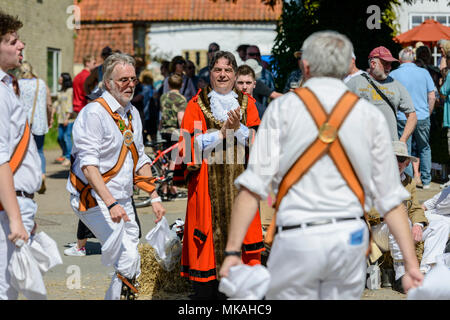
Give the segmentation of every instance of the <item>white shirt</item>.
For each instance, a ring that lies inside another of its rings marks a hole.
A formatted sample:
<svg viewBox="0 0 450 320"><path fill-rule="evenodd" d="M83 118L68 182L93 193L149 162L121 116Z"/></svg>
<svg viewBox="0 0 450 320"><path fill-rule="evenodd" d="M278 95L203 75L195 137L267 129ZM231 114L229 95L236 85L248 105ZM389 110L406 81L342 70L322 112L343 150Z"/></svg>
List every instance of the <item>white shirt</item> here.
<svg viewBox="0 0 450 320"><path fill-rule="evenodd" d="M447 187L430 199L424 202L425 207L426 207L428 212L434 214L446 215L450 217L450 196L449 198L450 191L450 187Z"/></svg>
<svg viewBox="0 0 450 320"><path fill-rule="evenodd" d="M27 115L13 89L12 82L12 78L0 69L0 165L9 162L15 149L23 135L27 118ZM29 193L33 193L40 189L42 179L41 162L33 136L31 134L27 153L21 165L14 175L14 185L15 189Z"/></svg>
<svg viewBox="0 0 450 320"><path fill-rule="evenodd" d="M276 195L280 182L288 170L309 145L317 139L318 129L311 116L295 93L290 92L273 101L268 108L259 128L250 153L249 163L246 171L235 180L235 184L239 189L242 185L264 199L269 195L270 186ZM365 192L365 210L375 207L382 216L411 196L401 183L396 159L394 155L389 133L383 114L366 100L360 99L339 129L339 138L360 180ZM319 218L330 217L354 217L364 215L360 203L339 172L330 157L326 155L316 162L305 174L300 181L294 184L282 201L277 216L277 225L294 225ZM343 94L348 89L342 81L332 78L312 78L305 83L317 96L328 114Z"/></svg>
<svg viewBox="0 0 450 320"><path fill-rule="evenodd" d="M362 70L359 70L353 74L350 74L343 79L344 83L346 83L351 79L356 76L361 74L366 73L366 72Z"/></svg>
<svg viewBox="0 0 450 320"><path fill-rule="evenodd" d="M98 167L102 175L113 167L117 162L123 143L123 137L113 118L109 114L99 102L91 102L82 109L75 120L73 128L73 141L72 156L75 157L74 167L74 172L84 183L88 182L81 170L83 166L92 165ZM136 172L146 163L150 163L149 157L145 154L142 136L142 126L139 111L129 103L124 109L109 92L105 91L101 96L107 103L113 112L117 112L128 126L128 120L126 113L131 110L134 141L138 152L139 158L136 168ZM131 198L133 191L133 161L131 152L128 152L126 159L119 173L110 180L106 185L114 198L118 200ZM78 193L71 183L69 178L67 185L67 189L70 193L78 196ZM91 194L98 200L102 200L93 189Z"/></svg>

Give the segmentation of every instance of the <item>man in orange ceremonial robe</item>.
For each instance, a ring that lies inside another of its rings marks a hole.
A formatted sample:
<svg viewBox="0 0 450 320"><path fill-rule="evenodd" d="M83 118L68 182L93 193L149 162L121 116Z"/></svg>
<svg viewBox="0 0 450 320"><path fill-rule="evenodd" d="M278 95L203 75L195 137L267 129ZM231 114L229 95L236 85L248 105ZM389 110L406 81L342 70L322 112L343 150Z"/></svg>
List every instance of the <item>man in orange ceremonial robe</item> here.
<svg viewBox="0 0 450 320"><path fill-rule="evenodd" d="M184 173L188 188L188 200L185 225L181 266L181 276L191 279L195 293L191 299L220 299L225 297L218 290L217 274L225 255L224 251L227 238L232 207L237 191L233 181L245 170L244 166L248 153L248 145L252 135L259 125L260 121L254 98L234 89L237 67L234 55L228 52L218 51L210 63L210 74L211 86L201 90L188 103L181 126L182 132L180 147L186 166ZM243 263L253 265L261 263L261 253L264 249L260 216L257 210L240 252L233 253L241 255Z"/></svg>

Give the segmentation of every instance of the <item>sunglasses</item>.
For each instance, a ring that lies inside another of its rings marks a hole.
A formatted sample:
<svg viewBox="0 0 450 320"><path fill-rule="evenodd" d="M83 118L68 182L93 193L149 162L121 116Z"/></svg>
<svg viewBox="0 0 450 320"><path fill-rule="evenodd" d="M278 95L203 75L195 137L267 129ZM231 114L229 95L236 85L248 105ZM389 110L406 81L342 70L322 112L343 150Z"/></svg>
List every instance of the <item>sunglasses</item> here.
<svg viewBox="0 0 450 320"><path fill-rule="evenodd" d="M408 160L409 160L409 158L404 156L395 156L397 157L397 161L400 162L404 162Z"/></svg>
<svg viewBox="0 0 450 320"><path fill-rule="evenodd" d="M248 53L248 56L258 56L261 54L254 52L252 53Z"/></svg>
<svg viewBox="0 0 450 320"><path fill-rule="evenodd" d="M124 77L117 80L116 80L120 85L122 87L128 86L130 83L131 82L135 85L137 85L139 81L136 77Z"/></svg>

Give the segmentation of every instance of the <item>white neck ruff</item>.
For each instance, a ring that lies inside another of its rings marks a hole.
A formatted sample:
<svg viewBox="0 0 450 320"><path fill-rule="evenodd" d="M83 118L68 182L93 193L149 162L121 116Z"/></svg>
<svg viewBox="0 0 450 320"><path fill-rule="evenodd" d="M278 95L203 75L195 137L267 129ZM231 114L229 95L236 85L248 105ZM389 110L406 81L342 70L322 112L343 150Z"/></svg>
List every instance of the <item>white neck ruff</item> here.
<svg viewBox="0 0 450 320"><path fill-rule="evenodd" d="M224 95L217 92L213 90L207 95L210 99L211 112L215 118L222 122L226 121L228 117L227 113L232 110L240 107L237 99L238 95L234 91L230 91L230 92ZM242 119L242 113L241 116Z"/></svg>

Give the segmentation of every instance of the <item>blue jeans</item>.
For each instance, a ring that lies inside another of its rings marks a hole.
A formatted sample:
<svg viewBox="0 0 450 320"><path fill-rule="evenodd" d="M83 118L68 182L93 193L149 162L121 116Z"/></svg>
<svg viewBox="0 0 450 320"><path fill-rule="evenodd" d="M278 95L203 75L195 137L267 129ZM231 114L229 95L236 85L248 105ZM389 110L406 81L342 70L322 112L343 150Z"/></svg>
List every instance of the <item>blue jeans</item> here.
<svg viewBox="0 0 450 320"><path fill-rule="evenodd" d="M63 124L59 124L58 129L58 142L61 148L62 149L63 155L66 159L70 160L70 158L72 147L72 132L73 122L69 122L67 126L63 126Z"/></svg>
<svg viewBox="0 0 450 320"><path fill-rule="evenodd" d="M41 166L42 174L45 174L46 172L46 162L43 149L44 147L44 145L45 135L35 135L33 134L34 139L37 147L38 153L40 157L41 161Z"/></svg>
<svg viewBox="0 0 450 320"><path fill-rule="evenodd" d="M430 128L430 119L429 117L425 119L417 121L417 125L413 133L407 142L408 152L412 155L420 159L420 164L419 168L423 185L428 185L431 181L431 149L429 144ZM402 135L406 122L407 121L402 120L398 120L397 124L399 137ZM412 168L412 163L406 168L405 172L412 177L414 176Z"/></svg>

